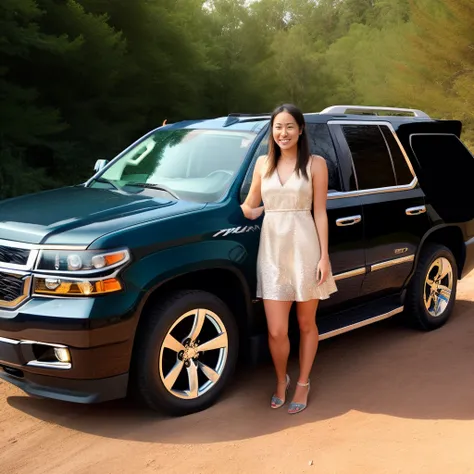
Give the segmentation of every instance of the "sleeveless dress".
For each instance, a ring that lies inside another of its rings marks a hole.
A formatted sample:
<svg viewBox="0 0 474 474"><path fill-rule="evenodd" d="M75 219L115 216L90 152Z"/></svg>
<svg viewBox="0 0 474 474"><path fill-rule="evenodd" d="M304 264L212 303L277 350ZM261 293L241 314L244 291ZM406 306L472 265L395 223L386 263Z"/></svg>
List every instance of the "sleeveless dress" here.
<svg viewBox="0 0 474 474"><path fill-rule="evenodd" d="M261 186L262 199L265 207L265 213L261 231L257 262L257 298L285 301L307 301L313 299L325 299L338 290L331 270L325 282L317 286L317 266L320 259L320 246L316 226L311 212L313 203L313 189L311 177L311 159L307 167L308 180L294 171L286 182L282 185L276 169L271 176L266 177L266 165L262 167Z"/></svg>

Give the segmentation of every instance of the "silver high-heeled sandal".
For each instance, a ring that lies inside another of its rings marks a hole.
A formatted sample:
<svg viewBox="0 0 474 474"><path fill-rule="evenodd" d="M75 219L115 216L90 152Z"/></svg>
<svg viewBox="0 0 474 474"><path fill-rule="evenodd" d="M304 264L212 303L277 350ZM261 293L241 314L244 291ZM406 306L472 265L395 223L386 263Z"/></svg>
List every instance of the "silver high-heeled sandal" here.
<svg viewBox="0 0 474 474"><path fill-rule="evenodd" d="M288 409L288 413L291 414L296 414L302 412L307 406L307 402L306 404L294 402L291 402ZM307 400L308 400L310 389L310 381L309 378L307 384L303 384L297 381L297 385L301 386L302 387L308 387Z"/></svg>
<svg viewBox="0 0 474 474"><path fill-rule="evenodd" d="M284 405L289 387L290 383L290 378L288 374L286 374L286 377L285 400L283 400L278 397L274 394L271 399L271 409L275 409L279 408Z"/></svg>

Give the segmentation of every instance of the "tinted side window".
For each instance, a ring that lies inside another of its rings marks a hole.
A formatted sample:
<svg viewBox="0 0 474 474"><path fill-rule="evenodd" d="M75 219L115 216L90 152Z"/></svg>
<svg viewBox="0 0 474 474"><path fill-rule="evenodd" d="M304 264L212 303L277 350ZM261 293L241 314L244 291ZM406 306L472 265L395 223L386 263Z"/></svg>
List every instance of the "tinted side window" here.
<svg viewBox="0 0 474 474"><path fill-rule="evenodd" d="M251 184L256 163L258 157L262 155L266 155L268 152L268 137L269 139L268 132L262 140L258 146L254 154L250 165L248 169L241 187L240 194L240 199L242 203L246 198L250 189Z"/></svg>
<svg viewBox="0 0 474 474"><path fill-rule="evenodd" d="M393 162L395 169L396 179L397 185L406 185L411 183L414 178L409 168L400 148L391 131L387 126L379 126L385 138L390 149L391 154Z"/></svg>
<svg viewBox="0 0 474 474"><path fill-rule="evenodd" d="M306 127L307 129L310 148L310 153L314 155L319 155L326 159L328 170L328 191L342 191L340 182L338 164L335 149L329 131L327 124L315 124L309 123Z"/></svg>
<svg viewBox="0 0 474 474"><path fill-rule="evenodd" d="M395 186L396 183L391 159L382 133L377 125L342 125L343 132L351 152L355 167L358 185L359 190Z"/></svg>

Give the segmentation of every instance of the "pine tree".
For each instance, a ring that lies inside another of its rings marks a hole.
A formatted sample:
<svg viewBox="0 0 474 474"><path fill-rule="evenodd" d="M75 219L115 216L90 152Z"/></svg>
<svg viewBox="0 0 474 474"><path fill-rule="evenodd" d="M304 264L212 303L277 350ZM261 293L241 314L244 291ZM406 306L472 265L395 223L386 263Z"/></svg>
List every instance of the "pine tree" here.
<svg viewBox="0 0 474 474"><path fill-rule="evenodd" d="M54 183L47 175L41 163L29 163L25 154L29 148L43 145L52 140L51 137L66 128L58 110L48 105L34 81L36 70L36 55L43 52L54 55L65 54L72 46L66 38L43 34L38 25L42 12L33 0L3 0L0 4L0 100L1 107L0 122L0 198L39 190Z"/></svg>

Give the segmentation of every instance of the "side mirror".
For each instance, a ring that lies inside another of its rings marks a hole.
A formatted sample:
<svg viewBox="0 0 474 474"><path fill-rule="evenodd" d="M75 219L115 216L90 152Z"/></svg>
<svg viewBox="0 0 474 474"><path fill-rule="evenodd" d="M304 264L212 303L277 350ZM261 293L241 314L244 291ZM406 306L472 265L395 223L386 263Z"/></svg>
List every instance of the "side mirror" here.
<svg viewBox="0 0 474 474"><path fill-rule="evenodd" d="M94 171L97 172L98 172L106 166L108 162L108 160L104 159L101 159L97 160L94 166Z"/></svg>

